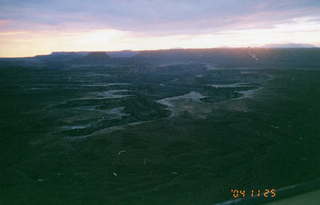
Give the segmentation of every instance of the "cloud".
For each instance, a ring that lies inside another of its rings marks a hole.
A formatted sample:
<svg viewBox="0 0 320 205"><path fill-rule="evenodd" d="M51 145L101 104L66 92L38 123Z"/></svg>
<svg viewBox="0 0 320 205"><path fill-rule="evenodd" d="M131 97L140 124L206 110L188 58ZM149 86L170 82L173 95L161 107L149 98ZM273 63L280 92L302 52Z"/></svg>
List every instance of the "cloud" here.
<svg viewBox="0 0 320 205"><path fill-rule="evenodd" d="M0 0L0 56L26 56L49 53L53 51L109 50L134 49L161 49L178 47L185 48L232 47L262 46L268 44L305 44L320 45L320 0L314 0L214 0L80 0L29 0L25 1L17 0Z"/></svg>
<svg viewBox="0 0 320 205"><path fill-rule="evenodd" d="M200 1L188 0L84 0L80 1L76 0L30 0L26 1L14 0L0 0L0 19L10 20L12 24L2 25L0 23L1 30L47 30L54 29L59 30L114 29L126 31L131 31L139 33L148 33L154 35L183 34L190 34L214 32L234 29L265 28L272 27L280 23L287 23L297 18L306 17L312 17L319 22L320 16L320 1L316 0L270 0L266 1L246 0L202 0Z"/></svg>

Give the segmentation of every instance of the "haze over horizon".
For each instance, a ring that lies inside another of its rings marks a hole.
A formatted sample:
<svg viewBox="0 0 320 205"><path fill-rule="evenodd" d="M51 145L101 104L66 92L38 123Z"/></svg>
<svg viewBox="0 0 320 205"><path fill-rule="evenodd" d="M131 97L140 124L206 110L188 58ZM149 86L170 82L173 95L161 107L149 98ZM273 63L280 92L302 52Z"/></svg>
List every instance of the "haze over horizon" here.
<svg viewBox="0 0 320 205"><path fill-rule="evenodd" d="M120 1L112 0L104 1L100 0L82 1L69 0L65 1L60 0L46 1L32 0L28 1L8 0L0 0L0 57L24 57L50 53L54 51L98 51L129 50L147 50L177 48L202 48L225 47L276 47L284 44L298 47L305 46L320 46L320 2L316 0L272 0L261 2L250 0L244 0L240 3L236 0L217 0L213 2L209 0L202 0L201 2L182 0L173 1L165 0L128 0Z"/></svg>

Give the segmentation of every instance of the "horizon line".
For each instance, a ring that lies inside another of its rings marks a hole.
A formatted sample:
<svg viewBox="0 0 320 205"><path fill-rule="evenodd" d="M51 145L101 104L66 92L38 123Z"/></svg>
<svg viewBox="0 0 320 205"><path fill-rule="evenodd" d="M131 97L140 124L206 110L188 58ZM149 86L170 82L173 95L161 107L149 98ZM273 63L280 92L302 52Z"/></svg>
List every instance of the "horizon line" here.
<svg viewBox="0 0 320 205"><path fill-rule="evenodd" d="M239 47L234 47L230 46L222 47L217 47L189 48L174 48L154 49L131 49L111 50L100 50L84 51L86 50L80 51L52 51L49 53L39 54L31 56L10 57L0 56L0 59L7 58L7 59L22 58L33 58L38 56L42 56L51 55L54 53L80 53L105 52L105 53L112 52L141 52L158 51L179 50L195 50L216 49L251 49L249 48L256 49L319 49L320 47L320 46L313 45L309 47L299 47L298 43L296 47L285 46L281 47L279 43L279 47L269 47L265 45L263 46L249 46L243 47L245 46Z"/></svg>

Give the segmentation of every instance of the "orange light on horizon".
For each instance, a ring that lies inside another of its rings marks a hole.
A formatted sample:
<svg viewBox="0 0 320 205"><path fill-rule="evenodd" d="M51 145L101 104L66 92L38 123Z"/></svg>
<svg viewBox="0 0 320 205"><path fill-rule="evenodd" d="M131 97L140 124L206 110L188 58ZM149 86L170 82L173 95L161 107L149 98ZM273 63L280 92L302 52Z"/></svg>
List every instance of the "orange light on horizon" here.
<svg viewBox="0 0 320 205"><path fill-rule="evenodd" d="M52 32L46 31L40 32L22 31L0 32L0 57L21 57L32 56L42 54L48 54L54 51L103 51L126 50L149 50L178 48L201 48L224 47L257 47L269 44L277 44L298 43L320 45L320 25L302 19L291 23L278 25L270 29L253 29L231 30L205 34L190 34L168 35L157 36L113 29L105 29L93 30L86 32L60 32L56 31Z"/></svg>

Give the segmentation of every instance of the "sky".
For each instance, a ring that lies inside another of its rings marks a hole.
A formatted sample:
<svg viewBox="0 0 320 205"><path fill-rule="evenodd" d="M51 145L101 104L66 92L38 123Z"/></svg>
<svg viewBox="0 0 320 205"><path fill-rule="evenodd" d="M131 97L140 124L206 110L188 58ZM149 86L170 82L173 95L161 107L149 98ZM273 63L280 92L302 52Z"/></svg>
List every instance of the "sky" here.
<svg viewBox="0 0 320 205"><path fill-rule="evenodd" d="M320 46L320 0L314 0L22 0L0 0L0 57L24 57L50 53L54 51L104 51L127 50L145 50L179 48L246 47L273 46L283 44Z"/></svg>

